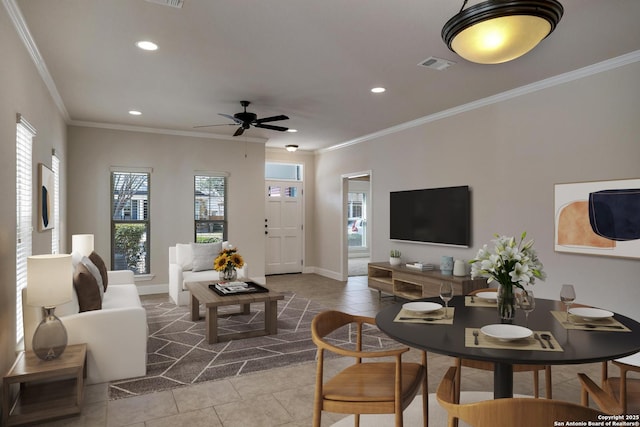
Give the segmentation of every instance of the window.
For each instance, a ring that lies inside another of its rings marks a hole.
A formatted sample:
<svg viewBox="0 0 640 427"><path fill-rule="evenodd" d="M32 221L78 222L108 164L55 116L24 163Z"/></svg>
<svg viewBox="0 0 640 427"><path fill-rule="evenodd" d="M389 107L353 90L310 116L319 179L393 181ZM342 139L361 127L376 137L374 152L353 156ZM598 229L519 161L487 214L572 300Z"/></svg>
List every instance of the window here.
<svg viewBox="0 0 640 427"><path fill-rule="evenodd" d="M279 180L283 180L302 181L302 165L298 164L272 163L265 163L265 179Z"/></svg>
<svg viewBox="0 0 640 427"><path fill-rule="evenodd" d="M52 253L56 254L60 253L60 221L59 217L60 207L60 161L54 150L52 154L52 170L54 177L54 219L53 217L54 227L52 231Z"/></svg>
<svg viewBox="0 0 640 427"><path fill-rule="evenodd" d="M16 221L17 225L16 242L16 331L17 343L23 339L22 299L22 289L27 286L27 257L32 254L32 223L33 219L32 204L32 192L33 188L32 173L32 140L36 133L34 128L18 113L17 120L16 143Z"/></svg>
<svg viewBox="0 0 640 427"><path fill-rule="evenodd" d="M227 179L226 175L194 175L194 216L195 242L201 243L222 241L227 240L226 194L227 183Z"/></svg>
<svg viewBox="0 0 640 427"><path fill-rule="evenodd" d="M134 171L111 171L111 198L112 202L111 229L111 270L131 270L136 274L150 274L150 214L149 210L150 178L150 172Z"/></svg>

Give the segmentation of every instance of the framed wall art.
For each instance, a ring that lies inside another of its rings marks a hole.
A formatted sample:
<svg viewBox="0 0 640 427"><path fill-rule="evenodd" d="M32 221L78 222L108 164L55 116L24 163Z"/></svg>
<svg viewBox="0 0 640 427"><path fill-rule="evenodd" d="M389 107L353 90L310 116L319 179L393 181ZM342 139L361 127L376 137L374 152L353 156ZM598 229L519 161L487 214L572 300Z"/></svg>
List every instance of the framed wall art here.
<svg viewBox="0 0 640 427"><path fill-rule="evenodd" d="M55 215L54 208L55 184L53 171L40 162L39 167L39 172L38 211L38 230L41 231L49 230L54 228L54 221Z"/></svg>
<svg viewBox="0 0 640 427"><path fill-rule="evenodd" d="M617 180L556 184L554 190L555 236L554 242L556 252L565 252L631 258L640 258L640 179Z"/></svg>

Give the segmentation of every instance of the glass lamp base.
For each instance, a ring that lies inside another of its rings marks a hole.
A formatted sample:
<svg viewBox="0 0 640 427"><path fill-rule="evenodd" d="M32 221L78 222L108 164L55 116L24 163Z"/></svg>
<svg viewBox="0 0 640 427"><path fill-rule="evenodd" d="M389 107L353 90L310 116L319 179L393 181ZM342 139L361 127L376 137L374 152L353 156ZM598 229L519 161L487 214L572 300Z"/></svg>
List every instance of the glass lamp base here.
<svg viewBox="0 0 640 427"><path fill-rule="evenodd" d="M45 361L55 359L62 355L67 345L68 339L66 329L60 319L54 313L55 307L43 307L43 317L34 334L32 344L32 349L38 358Z"/></svg>

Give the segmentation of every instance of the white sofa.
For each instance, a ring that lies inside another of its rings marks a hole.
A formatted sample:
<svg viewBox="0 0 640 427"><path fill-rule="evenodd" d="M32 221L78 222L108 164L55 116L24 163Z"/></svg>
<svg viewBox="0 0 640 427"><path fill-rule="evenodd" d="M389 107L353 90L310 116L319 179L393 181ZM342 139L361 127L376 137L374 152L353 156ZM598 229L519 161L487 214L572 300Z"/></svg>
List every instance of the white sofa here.
<svg viewBox="0 0 640 427"><path fill-rule="evenodd" d="M102 309L82 312L78 312L78 301L74 291L74 301L56 307L55 313L66 327L69 345L83 343L87 343L87 373L86 384L99 383L146 375L148 329L145 309L142 306L134 280L133 271L109 271L107 290L102 301ZM26 305L28 286L22 293L25 340L25 349L31 349L33 334L42 317L42 308Z"/></svg>
<svg viewBox="0 0 640 427"><path fill-rule="evenodd" d="M189 249L191 244L189 243L169 247L169 291L170 297L176 305L189 305L189 292L185 285L186 282L205 281L214 281L220 279L220 273L213 269L213 263L215 256L210 260L211 269L199 271L192 271L193 256ZM248 280L248 264L245 262L244 266L237 270L239 279ZM221 248L225 248L229 246L229 242L221 242Z"/></svg>

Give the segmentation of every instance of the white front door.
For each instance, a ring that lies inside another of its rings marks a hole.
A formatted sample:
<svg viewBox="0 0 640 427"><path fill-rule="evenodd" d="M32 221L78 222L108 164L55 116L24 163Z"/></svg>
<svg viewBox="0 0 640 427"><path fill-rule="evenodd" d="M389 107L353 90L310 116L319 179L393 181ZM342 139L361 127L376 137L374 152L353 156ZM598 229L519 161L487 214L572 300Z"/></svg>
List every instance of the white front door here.
<svg viewBox="0 0 640 427"><path fill-rule="evenodd" d="M299 182L267 180L265 184L266 207L265 230L266 258L265 275L302 272L303 255L302 250L302 184Z"/></svg>

